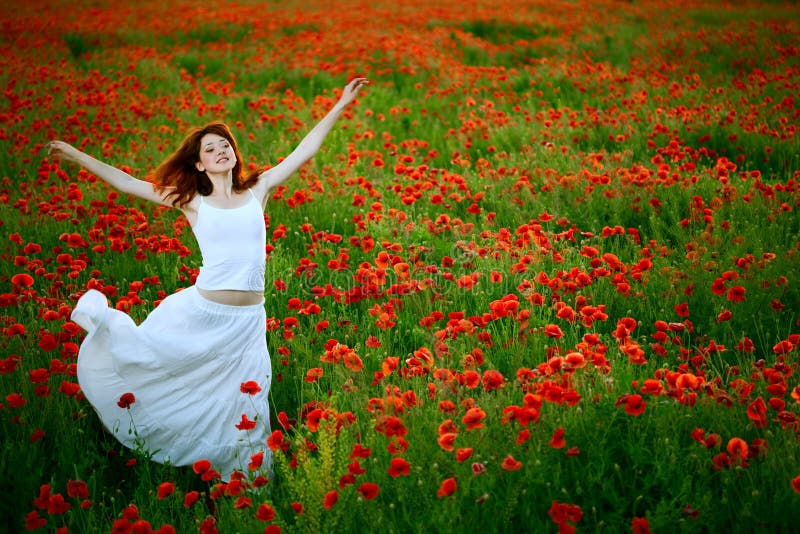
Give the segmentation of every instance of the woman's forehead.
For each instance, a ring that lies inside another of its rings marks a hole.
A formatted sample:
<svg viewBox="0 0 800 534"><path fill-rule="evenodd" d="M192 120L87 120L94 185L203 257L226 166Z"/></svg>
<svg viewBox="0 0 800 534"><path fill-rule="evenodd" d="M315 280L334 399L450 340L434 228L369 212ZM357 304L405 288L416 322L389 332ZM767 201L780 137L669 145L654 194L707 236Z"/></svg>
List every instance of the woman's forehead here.
<svg viewBox="0 0 800 534"><path fill-rule="evenodd" d="M207 133L202 137L200 142L201 146L205 146L210 145L217 144L221 142L229 142L226 138L217 134L211 133Z"/></svg>

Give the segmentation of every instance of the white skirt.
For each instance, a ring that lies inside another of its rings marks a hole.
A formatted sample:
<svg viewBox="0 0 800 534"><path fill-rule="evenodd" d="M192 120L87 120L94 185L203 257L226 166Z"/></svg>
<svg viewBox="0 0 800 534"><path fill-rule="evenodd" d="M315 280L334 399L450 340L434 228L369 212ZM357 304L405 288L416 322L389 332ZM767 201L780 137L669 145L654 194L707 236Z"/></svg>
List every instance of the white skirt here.
<svg viewBox="0 0 800 534"><path fill-rule="evenodd" d="M271 379L271 364L266 342L266 316L263 304L248 306L230 306L206 300L193 286L165 298L138 327L127 313L109 307L105 295L91 289L80 299L72 313L71 319L89 332L79 350L77 373L81 389L98 414L105 427L126 447L147 451L155 461L179 466L205 459L227 480L235 469L246 473L251 456L261 450L264 454L263 468L269 469L271 456L265 442L270 433L268 395ZM242 391L242 383L255 381L262 390L254 395ZM135 401L127 409L117 405L125 392L133 394ZM255 421L255 429L239 429L245 415L247 421Z"/></svg>

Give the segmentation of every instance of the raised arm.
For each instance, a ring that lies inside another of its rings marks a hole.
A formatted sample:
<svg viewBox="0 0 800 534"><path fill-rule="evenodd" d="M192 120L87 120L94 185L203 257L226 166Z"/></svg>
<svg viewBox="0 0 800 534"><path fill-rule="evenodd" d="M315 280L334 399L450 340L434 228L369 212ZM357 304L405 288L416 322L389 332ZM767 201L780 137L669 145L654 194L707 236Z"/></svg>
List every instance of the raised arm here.
<svg viewBox="0 0 800 534"><path fill-rule="evenodd" d="M261 198L265 198L277 187L284 182L304 164L315 155L321 146L325 138L344 109L355 99L359 92L369 82L364 78L355 78L348 83L339 99L327 114L314 127L303 139L293 152L276 166L264 172L259 178L259 182L254 188L261 194Z"/></svg>
<svg viewBox="0 0 800 534"><path fill-rule="evenodd" d="M122 193L130 194L161 205L172 207L172 204L165 200L163 196L156 191L152 183L138 179L121 170L103 162L89 155L62 141L54 140L49 145L48 155L59 160L70 161L85 169Z"/></svg>

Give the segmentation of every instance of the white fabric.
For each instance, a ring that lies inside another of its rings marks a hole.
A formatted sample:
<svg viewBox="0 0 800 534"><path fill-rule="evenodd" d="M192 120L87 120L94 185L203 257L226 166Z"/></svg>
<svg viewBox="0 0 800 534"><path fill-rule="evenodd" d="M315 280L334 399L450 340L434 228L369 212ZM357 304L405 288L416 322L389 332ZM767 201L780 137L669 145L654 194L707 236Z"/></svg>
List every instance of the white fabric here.
<svg viewBox="0 0 800 534"><path fill-rule="evenodd" d="M238 208L226 209L215 207L205 202L201 195L197 219L193 230L199 246L203 260L196 283L199 288L209 290L238 290L263 292L265 287L266 231L262 207L251 190L251 199L244 205Z"/></svg>
<svg viewBox="0 0 800 534"><path fill-rule="evenodd" d="M226 480L236 468L245 472L252 454L263 450L265 468L270 466L270 452L265 446L269 432L268 392L271 380L271 365L266 343L266 316L263 304L248 306L230 306L205 300L193 286L165 298L138 327L127 314L108 306L106 296L92 289L79 299L71 319L89 332L78 351L78 379L82 390L106 427L125 446L149 451L155 461L188 466L201 459L208 459ZM241 383L256 381L263 391L253 396L240 392ZM241 422L242 414L257 422L254 430L238 430L235 425ZM129 410L118 406L119 397L128 392L136 397Z"/></svg>

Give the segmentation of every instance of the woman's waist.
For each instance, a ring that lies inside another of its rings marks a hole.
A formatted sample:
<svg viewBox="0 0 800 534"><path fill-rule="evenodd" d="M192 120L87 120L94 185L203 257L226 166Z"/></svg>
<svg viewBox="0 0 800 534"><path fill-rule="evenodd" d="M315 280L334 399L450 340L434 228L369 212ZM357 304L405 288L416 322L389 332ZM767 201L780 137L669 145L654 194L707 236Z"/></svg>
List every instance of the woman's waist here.
<svg viewBox="0 0 800 534"><path fill-rule="evenodd" d="M220 304L232 306L250 306L260 304L264 301L263 292L259 291L245 290L219 289L204 289L198 286L197 290L200 295L207 300Z"/></svg>

